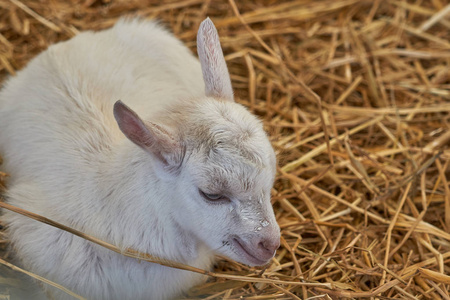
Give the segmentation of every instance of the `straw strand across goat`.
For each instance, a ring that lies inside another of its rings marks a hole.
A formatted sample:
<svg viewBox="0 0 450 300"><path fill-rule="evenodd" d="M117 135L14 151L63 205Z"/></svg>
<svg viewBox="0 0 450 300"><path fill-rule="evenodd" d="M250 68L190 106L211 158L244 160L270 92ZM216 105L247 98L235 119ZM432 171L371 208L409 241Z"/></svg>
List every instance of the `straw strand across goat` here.
<svg viewBox="0 0 450 300"><path fill-rule="evenodd" d="M97 33L89 32L83 33L68 41L54 45L34 59L18 76L8 81L0 95L0 150L5 160L4 168L11 176L6 197L8 202L117 245L206 269L212 266L214 255L219 254L249 265L263 265L272 258L280 242L280 232L270 202L270 194L275 174L275 155L260 122L243 107L234 102L230 79L214 25L208 18L201 24L198 35L199 63L184 45L154 22L131 19L119 21L112 29ZM4 218L17 256L28 270L52 280L89 299L164 299L174 297L205 279L202 275L137 261L92 244L85 240L6 210ZM49 288L48 292L58 300L68 296L63 292Z"/></svg>

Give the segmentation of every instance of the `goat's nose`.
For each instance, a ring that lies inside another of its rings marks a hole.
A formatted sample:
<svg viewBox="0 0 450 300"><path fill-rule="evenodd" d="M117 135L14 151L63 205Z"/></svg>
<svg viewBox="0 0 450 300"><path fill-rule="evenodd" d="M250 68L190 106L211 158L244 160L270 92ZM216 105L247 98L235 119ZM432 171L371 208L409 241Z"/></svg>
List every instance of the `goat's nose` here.
<svg viewBox="0 0 450 300"><path fill-rule="evenodd" d="M280 246L280 240L278 239L263 239L258 245L259 249L265 252L266 256L267 255L273 256L275 252Z"/></svg>

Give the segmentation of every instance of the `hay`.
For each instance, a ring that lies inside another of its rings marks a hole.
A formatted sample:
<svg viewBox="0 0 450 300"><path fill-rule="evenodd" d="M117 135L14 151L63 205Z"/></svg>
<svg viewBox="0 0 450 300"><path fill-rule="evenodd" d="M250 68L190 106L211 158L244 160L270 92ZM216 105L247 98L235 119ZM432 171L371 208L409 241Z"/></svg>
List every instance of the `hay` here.
<svg viewBox="0 0 450 300"><path fill-rule="evenodd" d="M362 1L356 0L284 1L262 0L239 3L214 0L154 1L132 1L86 0L81 2L0 0L0 81L12 75L51 43L67 39L84 30L108 28L121 16L129 14L162 19L194 52L196 31L201 20L210 15L218 28L238 101L248 107L263 120L278 155L279 171L273 191L273 202L282 233L282 245L272 263L263 270L251 268L221 259L214 272L225 276L245 276L251 282L214 277L207 283L191 290L187 299L326 299L351 298L450 299L450 152L447 148L450 142L450 5L444 0L422 1L388 0ZM0 248L6 249L7 239L0 235Z"/></svg>

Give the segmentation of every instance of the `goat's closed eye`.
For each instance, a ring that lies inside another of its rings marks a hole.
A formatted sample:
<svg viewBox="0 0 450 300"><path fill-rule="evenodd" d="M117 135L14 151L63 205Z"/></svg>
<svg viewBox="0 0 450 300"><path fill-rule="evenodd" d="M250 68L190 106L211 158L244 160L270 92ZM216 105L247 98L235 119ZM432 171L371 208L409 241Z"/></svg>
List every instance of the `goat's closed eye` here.
<svg viewBox="0 0 450 300"><path fill-rule="evenodd" d="M229 199L224 196L219 194L210 194L206 193L199 189L199 193L206 199L212 201L225 200Z"/></svg>

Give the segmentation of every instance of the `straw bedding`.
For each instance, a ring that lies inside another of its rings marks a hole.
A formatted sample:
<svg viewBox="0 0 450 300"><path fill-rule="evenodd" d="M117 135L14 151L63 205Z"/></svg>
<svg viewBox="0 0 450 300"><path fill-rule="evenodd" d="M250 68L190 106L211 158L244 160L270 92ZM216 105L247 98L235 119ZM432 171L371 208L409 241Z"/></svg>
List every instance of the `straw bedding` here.
<svg viewBox="0 0 450 300"><path fill-rule="evenodd" d="M87 0L83 1L29 0L0 0L0 81L13 74L51 43L67 39L84 30L98 30L112 26L119 17L128 14L160 19L195 52L195 33L201 20L210 15L218 28L237 99L263 120L277 154L279 169L272 197L277 219L282 230L282 245L270 265L263 269L255 269L221 259L208 283L191 289L186 299L336 299L341 298L406 299L450 299L450 149L450 4L445 0L384 0L367 1L351 0L285 1L265 0L236 2L232 0L134 1ZM8 299L8 275L0 273L0 299ZM1 256L8 261L7 237L0 234ZM7 175L0 172L0 183Z"/></svg>

